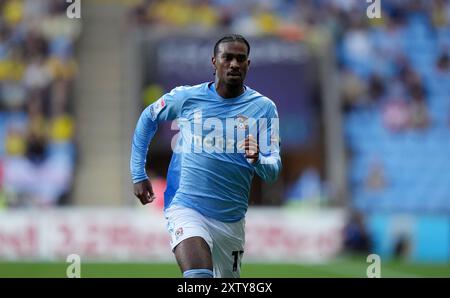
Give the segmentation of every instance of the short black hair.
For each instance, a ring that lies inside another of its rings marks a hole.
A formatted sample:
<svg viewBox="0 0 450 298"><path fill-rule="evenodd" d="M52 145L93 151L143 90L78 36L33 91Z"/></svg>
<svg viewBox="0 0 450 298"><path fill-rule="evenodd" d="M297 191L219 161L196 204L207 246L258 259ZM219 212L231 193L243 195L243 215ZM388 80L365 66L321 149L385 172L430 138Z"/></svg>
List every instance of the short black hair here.
<svg viewBox="0 0 450 298"><path fill-rule="evenodd" d="M214 57L216 57L218 50L219 44L227 42L236 42L234 41L245 43L247 47L247 56L249 56L250 50L250 45L248 41L241 35L237 34L230 34L224 36L217 41L214 47Z"/></svg>

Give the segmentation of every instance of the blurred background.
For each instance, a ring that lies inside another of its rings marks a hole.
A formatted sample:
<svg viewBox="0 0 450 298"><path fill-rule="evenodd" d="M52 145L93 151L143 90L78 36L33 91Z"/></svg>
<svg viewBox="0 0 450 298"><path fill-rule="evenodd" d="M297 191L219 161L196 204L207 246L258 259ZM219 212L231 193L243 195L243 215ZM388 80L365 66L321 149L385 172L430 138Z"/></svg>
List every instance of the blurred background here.
<svg viewBox="0 0 450 298"><path fill-rule="evenodd" d="M283 169L276 183L268 184L255 177L251 193L247 224L247 239L242 274L247 277L365 277L369 253L381 256L381 276L405 277L450 276L450 0L386 0L369 2L353 0L97 0L67 2L62 0L0 0L0 277L65 276L66 256L78 253L83 263L81 276L135 276L180 277L170 250L162 209L167 169L172 154L170 144L177 131L170 122L161 126L151 145L147 168L158 198L154 204L143 207L133 196L129 171L130 145L136 121L143 109L176 86L197 84L214 80L211 59L215 42L226 33L240 33L249 40L251 65L246 84L272 99L279 108Z"/></svg>

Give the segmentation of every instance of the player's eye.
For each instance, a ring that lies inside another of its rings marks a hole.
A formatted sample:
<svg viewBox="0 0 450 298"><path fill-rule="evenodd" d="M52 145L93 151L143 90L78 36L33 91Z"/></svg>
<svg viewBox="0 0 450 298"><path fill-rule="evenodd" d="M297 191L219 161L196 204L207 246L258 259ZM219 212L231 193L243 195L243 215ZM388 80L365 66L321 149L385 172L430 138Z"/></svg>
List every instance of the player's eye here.
<svg viewBox="0 0 450 298"><path fill-rule="evenodd" d="M247 59L246 55L238 55L237 58L238 63L239 62L243 62Z"/></svg>
<svg viewBox="0 0 450 298"><path fill-rule="evenodd" d="M229 61L231 61L233 59L233 55L229 54L224 54L226 55L223 55L224 60Z"/></svg>

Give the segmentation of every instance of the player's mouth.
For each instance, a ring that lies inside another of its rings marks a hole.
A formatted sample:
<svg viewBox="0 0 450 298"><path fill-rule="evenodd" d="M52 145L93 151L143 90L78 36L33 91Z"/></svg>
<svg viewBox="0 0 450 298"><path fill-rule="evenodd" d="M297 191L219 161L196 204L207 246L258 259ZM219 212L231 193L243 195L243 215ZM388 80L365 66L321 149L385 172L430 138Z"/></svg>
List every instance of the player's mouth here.
<svg viewBox="0 0 450 298"><path fill-rule="evenodd" d="M234 78L240 78L241 76L242 75L238 72L231 72L227 73L228 76Z"/></svg>

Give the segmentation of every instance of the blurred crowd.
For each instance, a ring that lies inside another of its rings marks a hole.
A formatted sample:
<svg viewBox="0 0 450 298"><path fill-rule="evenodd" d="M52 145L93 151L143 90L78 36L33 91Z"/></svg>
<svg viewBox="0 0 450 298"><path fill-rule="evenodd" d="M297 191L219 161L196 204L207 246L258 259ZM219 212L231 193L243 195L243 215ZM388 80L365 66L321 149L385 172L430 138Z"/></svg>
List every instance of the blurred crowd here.
<svg viewBox="0 0 450 298"><path fill-rule="evenodd" d="M80 33L81 27L79 20L70 20L66 15L67 2L58 0L0 0L0 207L31 206L52 206L64 203L72 187L75 164L75 154L74 135L75 123L73 111L73 82L77 72L77 64L74 54L74 45Z"/></svg>
<svg viewBox="0 0 450 298"><path fill-rule="evenodd" d="M269 1L265 0L261 1L252 0L246 1L202 0L143 0L140 5L136 5L131 14L133 21L141 25L151 25L156 27L192 29L200 32L207 30L219 28L226 28L234 32L238 32L244 36L264 34L284 35L287 38L299 39L301 34L298 24L304 11L301 7L301 1Z"/></svg>
<svg viewBox="0 0 450 298"><path fill-rule="evenodd" d="M450 1L382 1L382 19L350 18L344 33L339 41L337 50L340 72L342 97L344 105L346 138L351 158L349 164L351 188L354 205L364 211L450 212L450 182L444 174L450 167L450 59Z"/></svg>

